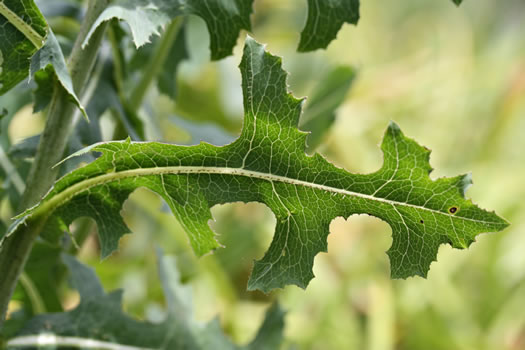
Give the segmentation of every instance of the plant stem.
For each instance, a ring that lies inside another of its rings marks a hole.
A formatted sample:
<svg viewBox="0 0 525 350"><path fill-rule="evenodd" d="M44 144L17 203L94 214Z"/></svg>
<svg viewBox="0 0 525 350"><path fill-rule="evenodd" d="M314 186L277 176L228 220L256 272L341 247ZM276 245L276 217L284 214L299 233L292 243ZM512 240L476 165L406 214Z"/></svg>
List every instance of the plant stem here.
<svg viewBox="0 0 525 350"><path fill-rule="evenodd" d="M4 170L6 174L8 179L12 182L14 187L19 195L21 195L24 193L26 186L23 180L5 152L2 146L0 146L0 165Z"/></svg>
<svg viewBox="0 0 525 350"><path fill-rule="evenodd" d="M142 140L144 137L144 130L136 130L135 136L126 123L125 118L137 118L137 111L141 106L151 84L161 71L180 31L183 21L181 17L173 20L162 35L154 50L152 57L144 69L138 82L132 90L128 100L124 95L124 91L122 87L123 75L122 66L118 63L122 60L114 33L111 27L109 29L109 38L111 43L115 65L115 79L119 97L124 108L121 111L113 110L111 112L117 124L114 131L112 139L117 140L125 139L128 135L134 140Z"/></svg>
<svg viewBox="0 0 525 350"><path fill-rule="evenodd" d="M166 59L167 58L179 31L182 25L182 17L178 17L173 20L167 28L156 48L153 54L153 58L146 67L142 75L140 80L131 93L128 106L131 110L136 112L141 105L148 89L153 81L162 69Z"/></svg>
<svg viewBox="0 0 525 350"><path fill-rule="evenodd" d="M96 226L94 222L89 218L83 217L76 220L76 230L72 233L74 234L74 238L79 247L81 248L86 240L93 231ZM72 244L67 251L68 254L73 255L78 254L78 249Z"/></svg>
<svg viewBox="0 0 525 350"><path fill-rule="evenodd" d="M22 210L36 203L49 189L55 180L59 170L52 167L59 162L63 154L71 127L71 123L75 108L64 89L55 84L54 92L48 113L46 125L41 137L36 156L28 177L27 187L21 202ZM7 237L0 252L0 328L2 327L6 314L8 304L32 247L34 241L38 235L43 225L36 225L30 230L22 230L19 234ZM95 21L108 4L108 0L89 0L87 12L68 62L68 66L75 90L80 96L97 57L98 50L101 44L106 26L106 24L101 25L93 35L86 47L82 48L83 41Z"/></svg>
<svg viewBox="0 0 525 350"><path fill-rule="evenodd" d="M107 31L108 33L108 39L111 45L112 53L113 54L114 76L115 85L120 98L123 99L124 83L125 78L124 77L124 72L122 63L124 60L123 54L119 49L119 43L115 31L113 24L110 24Z"/></svg>
<svg viewBox="0 0 525 350"><path fill-rule="evenodd" d="M29 276L23 272L18 279L25 290L27 295L31 302L33 309L34 314L41 314L46 312L46 308L42 298L38 290Z"/></svg>

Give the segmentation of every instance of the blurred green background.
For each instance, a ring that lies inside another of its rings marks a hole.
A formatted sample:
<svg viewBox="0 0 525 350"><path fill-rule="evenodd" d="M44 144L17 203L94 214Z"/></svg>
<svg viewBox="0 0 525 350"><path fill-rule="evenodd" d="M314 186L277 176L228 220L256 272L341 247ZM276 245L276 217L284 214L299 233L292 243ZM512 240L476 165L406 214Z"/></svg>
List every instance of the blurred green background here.
<svg viewBox="0 0 525 350"><path fill-rule="evenodd" d="M318 254L314 264L315 278L305 291L293 286L267 294L245 291L253 260L261 258L271 241L275 220L271 211L257 203L216 206L213 210L215 221L211 224L226 248L197 260L190 248L185 233L159 197L143 189L134 193L122 212L133 233L122 239L119 252L100 263L96 238L93 234L80 253L81 260L95 267L107 290L124 287L125 310L142 319L161 320L164 303L156 271L155 246L178 256L184 280L193 286L197 319L208 320L218 315L226 332L239 344L251 340L271 302L277 299L286 310L285 347L294 349L445 350L506 350L525 349L525 194L525 0L467 0L458 8L449 0L362 0L359 26L345 25L328 49L306 54L295 51L306 16L306 0L256 0L252 36L274 54L282 56L285 69L290 72L290 90L298 97L311 94L320 78L335 65L350 65L357 70L357 79L338 112L336 121L317 150L339 166L353 172L371 172L378 169L383 161L378 145L390 119L398 122L405 134L433 150L431 161L434 178L472 172L475 185L466 194L481 207L494 209L513 224L504 233L481 235L469 249L462 251L442 246L426 280L418 277L391 281L386 251L392 242L389 225L367 215L333 220L327 253ZM208 36L204 21L190 17L186 31L191 59L180 65L178 79L178 100L174 102L152 90L142 115L154 116L157 122L145 125L148 139L184 143L198 142L225 143L235 138L242 124L242 94L238 67L244 38L240 38L234 56L218 62L209 62ZM42 126L28 108L19 112L9 130L15 141L38 131ZM73 308L79 297L66 291L65 305ZM103 134L112 135L109 119ZM36 126L34 132L27 128L28 120Z"/></svg>

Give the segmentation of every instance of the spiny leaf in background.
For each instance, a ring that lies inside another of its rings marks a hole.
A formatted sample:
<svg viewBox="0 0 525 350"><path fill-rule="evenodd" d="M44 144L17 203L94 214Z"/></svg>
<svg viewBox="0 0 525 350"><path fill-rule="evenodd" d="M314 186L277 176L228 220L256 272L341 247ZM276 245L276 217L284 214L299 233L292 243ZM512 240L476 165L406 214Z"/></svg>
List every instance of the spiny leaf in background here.
<svg viewBox="0 0 525 350"><path fill-rule="evenodd" d="M250 18L253 0L233 0L229 1L217 0L204 1L196 0L183 1L179 0L118 0L110 4L98 18L85 39L84 46L88 42L92 34L100 24L114 18L126 21L130 27L134 43L138 47L148 43L153 35L159 35L158 29L165 26L176 17L184 15L196 15L200 17L206 22L210 36L211 59L217 60L230 55L235 45L241 29L251 30Z"/></svg>
<svg viewBox="0 0 525 350"><path fill-rule="evenodd" d="M189 54L187 49L186 36L186 27L183 23L167 55L167 57L161 71L156 78L159 92L175 100L177 94L176 75L181 62L189 58ZM151 43L145 45L137 49L133 56L131 58L127 67L130 73L142 73L148 62L152 60L155 52L154 48L158 43L158 38L154 38Z"/></svg>
<svg viewBox="0 0 525 350"><path fill-rule="evenodd" d="M360 0L308 0L308 13L305 26L301 33L301 36L297 51L302 52L313 51L319 49L323 49L327 47L331 41L335 39L343 24L347 23L356 25L360 17ZM462 0L452 0L457 5L461 4Z"/></svg>
<svg viewBox="0 0 525 350"><path fill-rule="evenodd" d="M47 32L47 24L44 18L35 4L33 0L2 0L0 3L0 95L4 94L25 78L26 78L29 72L30 60L34 53L43 46Z"/></svg>
<svg viewBox="0 0 525 350"><path fill-rule="evenodd" d="M181 284L179 275L174 258L158 254L159 273L167 305L167 317L161 324L134 320L122 311L122 291L115 291L108 294L104 292L102 285L91 268L86 267L70 256L64 254L63 259L70 272L73 287L78 290L81 298L80 303L75 309L67 312L38 315L26 323L16 338L11 339L8 343L8 349L24 345L36 345L30 341L43 333L66 337L75 337L79 343L83 340L96 340L106 342L107 344L132 346L142 349L195 349L258 350L279 348L283 338L284 313L277 304L269 308L264 321L255 339L247 346L236 346L224 334L217 318L206 324L202 324L194 320L192 309L191 288Z"/></svg>
<svg viewBox="0 0 525 350"><path fill-rule="evenodd" d="M471 183L469 175L433 180L428 176L432 169L429 164L430 151L405 136L396 124L390 123L381 146L384 156L383 167L371 174L352 174L331 164L319 154L308 156L305 152L306 133L297 129L302 102L291 95L286 88L286 73L281 67L281 59L266 52L263 46L248 37L240 66L244 99L245 118L240 137L228 146L218 147L204 143L189 147L150 142L143 143L124 141L94 144L75 155L95 151L103 153L96 161L63 177L38 205L21 214L9 230L8 235L40 226L44 237L53 241L78 217L91 216L98 224L102 254L104 258L117 249L120 237L129 231L120 215L123 203L137 187L146 187L162 196L187 232L195 254L202 255L220 246L207 222L212 218L210 208L217 204L233 202L262 202L272 210L277 220L274 238L264 258L256 262L247 288L265 291L291 284L305 288L313 276L312 269L314 258L319 252L326 251L330 223L334 218L366 213L386 221L392 228L393 243L387 253L390 257L392 278L402 278L414 275L426 276L431 262L435 260L439 246L445 242L457 248L467 248L479 233L500 231L509 224L494 213L480 209L465 198L465 190Z"/></svg>
<svg viewBox="0 0 525 350"><path fill-rule="evenodd" d="M356 76L355 70L346 66L339 66L334 68L320 80L316 88L308 99L306 106L300 120L300 129L311 133L307 137L307 150L309 154L321 143L323 137L335 121L335 112L343 102Z"/></svg>
<svg viewBox="0 0 525 350"><path fill-rule="evenodd" d="M301 34L299 45L297 50L301 52L305 52L327 47L330 42L335 39L338 32L345 22L356 25L360 17L359 10L360 5L359 0L332 0L328 1L320 0L308 0L308 14L305 26Z"/></svg>
<svg viewBox="0 0 525 350"><path fill-rule="evenodd" d="M35 53L31 59L30 72L31 77L35 76L38 87L35 93L35 102L34 112L38 112L47 106L51 98L55 75L60 84L65 90L80 110L85 118L88 119L88 116L74 90L72 81L67 68L66 62L59 44L52 30L48 28L48 33L46 41L43 47Z"/></svg>

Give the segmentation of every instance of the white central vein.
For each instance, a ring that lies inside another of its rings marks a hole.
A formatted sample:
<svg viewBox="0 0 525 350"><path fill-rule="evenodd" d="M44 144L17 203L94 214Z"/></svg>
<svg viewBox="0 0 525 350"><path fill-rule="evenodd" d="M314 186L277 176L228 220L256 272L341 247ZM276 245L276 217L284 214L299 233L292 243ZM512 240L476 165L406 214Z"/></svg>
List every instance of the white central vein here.
<svg viewBox="0 0 525 350"><path fill-rule="evenodd" d="M76 337L65 337L52 334L41 334L37 335L22 336L12 339L7 342L7 346L11 347L30 346L40 346L69 347L73 347L85 349L106 350L154 350L149 348L139 347L107 342L98 340Z"/></svg>
<svg viewBox="0 0 525 350"><path fill-rule="evenodd" d="M168 167L161 167L141 168L109 173L97 176L77 183L69 187L56 195L36 208L34 215L40 214L47 215L54 210L78 194L86 191L93 187L122 179L134 177L153 175L172 174L210 174L239 176L289 184L343 195L356 197L392 205L401 206L422 210L447 217L480 223L491 224L497 224L497 222L493 222L462 217L453 215L433 209L398 201L391 200L370 195L297 179L273 174L259 172L240 168L218 167L196 166L172 166Z"/></svg>
<svg viewBox="0 0 525 350"><path fill-rule="evenodd" d="M23 33L26 38L31 41L34 46L39 50L43 45L45 38L40 35L31 25L27 23L14 12L6 6L3 0L0 3L0 15L2 15L18 30Z"/></svg>

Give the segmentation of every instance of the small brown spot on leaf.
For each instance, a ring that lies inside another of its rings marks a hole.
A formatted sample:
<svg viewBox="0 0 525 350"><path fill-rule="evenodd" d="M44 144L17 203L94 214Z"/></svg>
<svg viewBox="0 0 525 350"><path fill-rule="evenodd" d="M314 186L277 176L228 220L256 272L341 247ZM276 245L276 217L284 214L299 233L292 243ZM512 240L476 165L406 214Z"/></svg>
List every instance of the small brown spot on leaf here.
<svg viewBox="0 0 525 350"><path fill-rule="evenodd" d="M451 207L450 207L448 211L450 212L448 213L454 214L458 211L458 207L454 206L453 206Z"/></svg>
<svg viewBox="0 0 525 350"><path fill-rule="evenodd" d="M421 219L420 222L422 224L424 224L424 220Z"/></svg>

